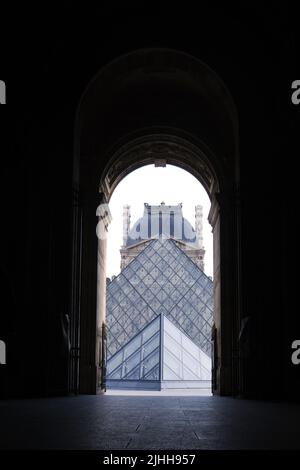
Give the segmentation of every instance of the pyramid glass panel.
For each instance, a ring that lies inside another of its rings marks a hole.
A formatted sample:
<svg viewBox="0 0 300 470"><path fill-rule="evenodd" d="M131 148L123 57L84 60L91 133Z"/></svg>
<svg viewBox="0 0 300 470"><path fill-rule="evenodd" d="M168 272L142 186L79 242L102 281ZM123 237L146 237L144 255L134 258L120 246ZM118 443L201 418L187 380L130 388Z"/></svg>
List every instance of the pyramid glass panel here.
<svg viewBox="0 0 300 470"><path fill-rule="evenodd" d="M107 380L144 380L145 376L153 369L159 365L160 333L160 317L157 317L123 347L107 361ZM160 379L158 376L156 380Z"/></svg>
<svg viewBox="0 0 300 470"><path fill-rule="evenodd" d="M163 380L180 380L184 381L189 380L206 381L211 379L211 358L189 338L177 328L167 318L163 318Z"/></svg>

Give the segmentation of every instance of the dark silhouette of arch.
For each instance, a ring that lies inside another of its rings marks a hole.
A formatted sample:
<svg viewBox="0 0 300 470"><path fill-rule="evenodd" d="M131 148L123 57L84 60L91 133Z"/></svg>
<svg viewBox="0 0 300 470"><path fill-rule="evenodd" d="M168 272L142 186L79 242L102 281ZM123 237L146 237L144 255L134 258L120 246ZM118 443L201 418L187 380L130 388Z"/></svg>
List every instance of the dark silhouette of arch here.
<svg viewBox="0 0 300 470"><path fill-rule="evenodd" d="M239 325L241 284L238 280L240 269L238 192L239 188L238 141L238 121L236 109L230 93L218 75L206 65L190 55L173 50L157 48L138 50L118 58L102 69L90 83L82 96L78 110L75 131L75 150L73 183L74 199L71 339L73 351L80 348L80 371L79 390L84 393L95 393L100 386L101 325L105 319L105 265L106 255L105 240L97 241L95 231L97 206L101 203L108 203L114 189L124 176L141 166L164 159L166 163L176 165L192 173L204 186L211 200L211 208L209 219L213 229L215 250L214 270L215 288L215 312L216 338L219 354L215 393L234 394L238 386L238 365L232 363L232 350L237 347Z"/></svg>

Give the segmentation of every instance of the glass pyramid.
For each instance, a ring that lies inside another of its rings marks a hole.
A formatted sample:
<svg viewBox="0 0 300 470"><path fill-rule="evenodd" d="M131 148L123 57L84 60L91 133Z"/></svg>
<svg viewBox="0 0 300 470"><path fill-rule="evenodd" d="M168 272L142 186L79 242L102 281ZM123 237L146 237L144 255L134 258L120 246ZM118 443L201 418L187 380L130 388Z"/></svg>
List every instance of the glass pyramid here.
<svg viewBox="0 0 300 470"><path fill-rule="evenodd" d="M111 358L154 319L163 315L210 358L211 352L211 328L213 320L213 282L177 245L175 241L171 239L162 240L154 238L121 273L108 284L107 291L107 325L108 329L107 346L107 359Z"/></svg>
<svg viewBox="0 0 300 470"><path fill-rule="evenodd" d="M162 314L153 320L140 332L107 361L106 388L135 388L161 390L161 388L200 388L209 386L211 375L211 359L180 330Z"/></svg>

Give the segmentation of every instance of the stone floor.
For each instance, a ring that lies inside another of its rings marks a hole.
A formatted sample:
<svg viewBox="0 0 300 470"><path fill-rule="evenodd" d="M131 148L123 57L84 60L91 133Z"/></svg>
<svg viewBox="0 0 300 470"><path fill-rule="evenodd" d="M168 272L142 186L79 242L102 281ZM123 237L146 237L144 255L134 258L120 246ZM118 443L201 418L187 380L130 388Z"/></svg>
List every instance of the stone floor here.
<svg viewBox="0 0 300 470"><path fill-rule="evenodd" d="M64 398L0 401L0 448L5 449L228 449L300 449L300 406L291 404L260 402L208 396L154 396L106 395L104 396L83 396Z"/></svg>

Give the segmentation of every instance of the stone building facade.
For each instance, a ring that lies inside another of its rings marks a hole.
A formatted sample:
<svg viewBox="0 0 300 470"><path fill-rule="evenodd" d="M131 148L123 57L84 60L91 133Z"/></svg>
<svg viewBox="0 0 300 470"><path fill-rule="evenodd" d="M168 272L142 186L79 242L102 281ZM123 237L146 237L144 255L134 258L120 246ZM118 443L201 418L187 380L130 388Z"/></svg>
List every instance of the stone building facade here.
<svg viewBox="0 0 300 470"><path fill-rule="evenodd" d="M175 206L167 205L163 202L159 205L150 205L145 202L143 216L136 221L131 228L131 222L130 205L123 205L123 244L120 250L121 258L121 271L145 248L151 239L174 239L179 248L183 250L202 271L204 271L204 262L205 250L203 244L203 227L202 223L203 215L203 210L201 205L195 206L195 230L188 220L183 217L182 204Z"/></svg>

